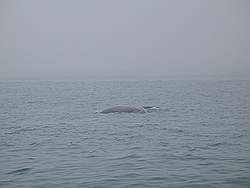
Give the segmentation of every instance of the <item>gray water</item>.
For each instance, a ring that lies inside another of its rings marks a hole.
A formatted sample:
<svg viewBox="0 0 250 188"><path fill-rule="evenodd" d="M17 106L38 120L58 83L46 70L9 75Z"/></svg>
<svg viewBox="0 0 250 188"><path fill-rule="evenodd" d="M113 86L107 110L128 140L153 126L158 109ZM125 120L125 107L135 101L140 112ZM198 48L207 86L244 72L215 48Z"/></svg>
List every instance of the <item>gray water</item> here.
<svg viewBox="0 0 250 188"><path fill-rule="evenodd" d="M0 187L143 187L216 187L220 188L237 187L250 188L250 81L159 81L85 82L17 81L13 82L0 82ZM161 111L142 114L100 114L95 112L116 105L153 105L161 107Z"/></svg>

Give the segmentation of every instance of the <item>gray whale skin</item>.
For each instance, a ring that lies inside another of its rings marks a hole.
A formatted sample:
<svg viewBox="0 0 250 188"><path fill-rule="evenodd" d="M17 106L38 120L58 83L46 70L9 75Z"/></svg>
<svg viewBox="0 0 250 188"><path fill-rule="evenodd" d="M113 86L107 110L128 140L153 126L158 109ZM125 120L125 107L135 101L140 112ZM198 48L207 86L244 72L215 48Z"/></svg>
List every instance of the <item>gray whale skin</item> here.
<svg viewBox="0 0 250 188"><path fill-rule="evenodd" d="M146 112L151 110L155 110L159 109L159 107L151 106L134 107L128 106L114 106L116 107L108 108L100 112L101 113L105 114L110 113L146 113Z"/></svg>
<svg viewBox="0 0 250 188"><path fill-rule="evenodd" d="M108 108L100 112L101 113L107 114L108 113L123 113L121 112L130 113L144 113L146 112L144 108L142 107L138 107L122 106L114 106L116 107Z"/></svg>

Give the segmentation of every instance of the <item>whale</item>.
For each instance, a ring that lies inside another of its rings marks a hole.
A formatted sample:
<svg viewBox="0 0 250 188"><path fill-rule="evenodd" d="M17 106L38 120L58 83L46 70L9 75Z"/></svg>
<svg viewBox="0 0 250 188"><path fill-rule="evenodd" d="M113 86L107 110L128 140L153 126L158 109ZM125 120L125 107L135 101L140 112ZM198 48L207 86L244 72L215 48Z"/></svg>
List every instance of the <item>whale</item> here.
<svg viewBox="0 0 250 188"><path fill-rule="evenodd" d="M144 113L146 112L144 108L142 107L125 106L124 106L116 106L109 108L105 109L99 113L105 114L112 113Z"/></svg>
<svg viewBox="0 0 250 188"><path fill-rule="evenodd" d="M142 113L151 112L153 110L158 110L159 108L160 107L150 106L135 107L133 106L113 106L115 107L108 108L101 111L100 113L104 114L113 113Z"/></svg>

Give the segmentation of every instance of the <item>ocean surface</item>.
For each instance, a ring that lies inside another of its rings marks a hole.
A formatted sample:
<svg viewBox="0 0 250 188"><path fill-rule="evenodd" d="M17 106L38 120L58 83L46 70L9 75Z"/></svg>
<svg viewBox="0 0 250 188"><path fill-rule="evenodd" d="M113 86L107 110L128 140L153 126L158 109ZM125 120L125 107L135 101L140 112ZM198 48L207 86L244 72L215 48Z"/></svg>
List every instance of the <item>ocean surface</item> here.
<svg viewBox="0 0 250 188"><path fill-rule="evenodd" d="M177 81L168 81L71 81L0 81L0 187L40 187L84 187L99 188L146 187L195 188L199 187L236 188L250 188L250 81ZM160 111L142 114L101 114L96 112L117 105L130 105L134 106L151 105L160 106Z"/></svg>

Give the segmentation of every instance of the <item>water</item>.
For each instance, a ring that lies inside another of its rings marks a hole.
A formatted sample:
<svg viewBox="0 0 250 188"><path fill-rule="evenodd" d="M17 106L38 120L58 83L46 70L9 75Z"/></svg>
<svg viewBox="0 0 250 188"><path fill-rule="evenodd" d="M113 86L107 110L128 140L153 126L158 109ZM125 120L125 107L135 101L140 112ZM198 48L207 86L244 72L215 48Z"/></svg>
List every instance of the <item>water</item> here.
<svg viewBox="0 0 250 188"><path fill-rule="evenodd" d="M137 82L131 81L125 82L51 82L47 81L23 82L0 82L0 187L147 187L221 187L250 187L250 81L143 81ZM93 112L116 105L153 105L161 107L162 111L143 114L97 114Z"/></svg>

